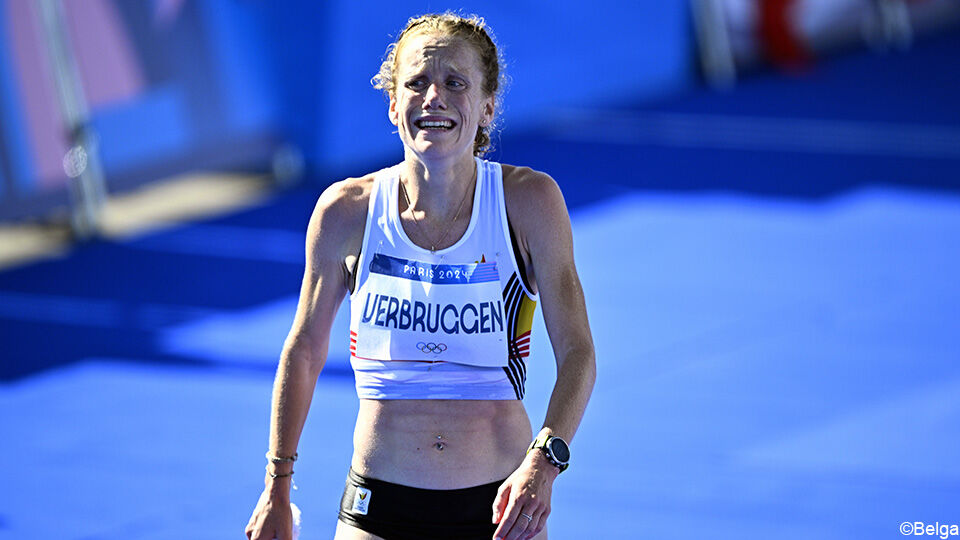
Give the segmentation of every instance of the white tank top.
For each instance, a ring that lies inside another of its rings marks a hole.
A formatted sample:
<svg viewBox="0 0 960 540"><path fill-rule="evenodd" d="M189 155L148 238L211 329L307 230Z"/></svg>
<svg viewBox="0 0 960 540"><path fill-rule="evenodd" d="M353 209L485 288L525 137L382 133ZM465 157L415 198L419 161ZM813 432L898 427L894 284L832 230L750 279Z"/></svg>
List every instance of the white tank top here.
<svg viewBox="0 0 960 540"><path fill-rule="evenodd" d="M399 165L375 173L351 305L350 349L358 396L364 399L523 399L531 325L537 299L527 288L519 270L507 221L500 164L476 158L477 179L470 222L464 235L452 246L433 252L415 245L406 235L399 218Z"/></svg>

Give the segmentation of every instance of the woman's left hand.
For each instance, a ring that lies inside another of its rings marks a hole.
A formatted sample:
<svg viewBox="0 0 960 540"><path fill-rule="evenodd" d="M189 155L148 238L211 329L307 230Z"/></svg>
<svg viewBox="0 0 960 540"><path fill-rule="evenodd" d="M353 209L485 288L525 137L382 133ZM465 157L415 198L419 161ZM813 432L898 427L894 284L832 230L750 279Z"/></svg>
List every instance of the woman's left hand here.
<svg viewBox="0 0 960 540"><path fill-rule="evenodd" d="M550 463L541 450L535 450L527 454L519 468L506 479L499 489L493 508L493 523L499 523L494 538L500 540L527 540L533 538L545 527L547 518L550 512L550 504L553 482L559 473L559 469Z"/></svg>

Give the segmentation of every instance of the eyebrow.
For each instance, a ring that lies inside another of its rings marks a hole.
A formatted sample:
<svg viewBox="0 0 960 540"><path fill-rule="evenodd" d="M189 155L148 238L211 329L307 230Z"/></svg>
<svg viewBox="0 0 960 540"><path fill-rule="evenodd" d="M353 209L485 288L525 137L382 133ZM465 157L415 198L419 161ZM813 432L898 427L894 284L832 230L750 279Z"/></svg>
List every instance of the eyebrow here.
<svg viewBox="0 0 960 540"><path fill-rule="evenodd" d="M423 62L414 67L413 72L406 78L415 78L423 75L424 67L425 62ZM469 79L469 77L466 73L461 70L453 66L449 66L445 68L456 76L463 79Z"/></svg>

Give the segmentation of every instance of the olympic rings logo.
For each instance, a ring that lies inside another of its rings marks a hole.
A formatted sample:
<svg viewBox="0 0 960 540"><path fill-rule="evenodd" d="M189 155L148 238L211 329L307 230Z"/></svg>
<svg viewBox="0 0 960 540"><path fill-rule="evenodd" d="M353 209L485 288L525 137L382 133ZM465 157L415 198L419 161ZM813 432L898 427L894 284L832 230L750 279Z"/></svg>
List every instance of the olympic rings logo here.
<svg viewBox="0 0 960 540"><path fill-rule="evenodd" d="M421 352L425 353L431 353L438 354L444 352L448 348L446 344L442 343L424 342L419 342L416 346Z"/></svg>

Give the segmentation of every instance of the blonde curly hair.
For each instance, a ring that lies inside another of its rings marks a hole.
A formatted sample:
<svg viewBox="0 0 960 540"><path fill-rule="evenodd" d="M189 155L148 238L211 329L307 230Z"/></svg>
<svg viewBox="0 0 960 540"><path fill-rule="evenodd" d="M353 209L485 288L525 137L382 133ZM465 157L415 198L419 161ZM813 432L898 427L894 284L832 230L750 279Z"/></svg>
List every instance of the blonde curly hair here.
<svg viewBox="0 0 960 540"><path fill-rule="evenodd" d="M506 82L503 63L491 31L482 18L476 15L465 16L448 11L440 14L426 14L410 18L396 40L388 46L379 71L371 80L373 87L384 92L388 99L395 97L397 69L397 54L405 39L418 33L434 33L444 36L461 38L472 46L478 54L483 75L482 90L486 96L495 96L496 111L500 109L502 95L501 91ZM486 126L478 126L474 142L474 155L481 156L492 150L491 133L495 128L495 121Z"/></svg>

